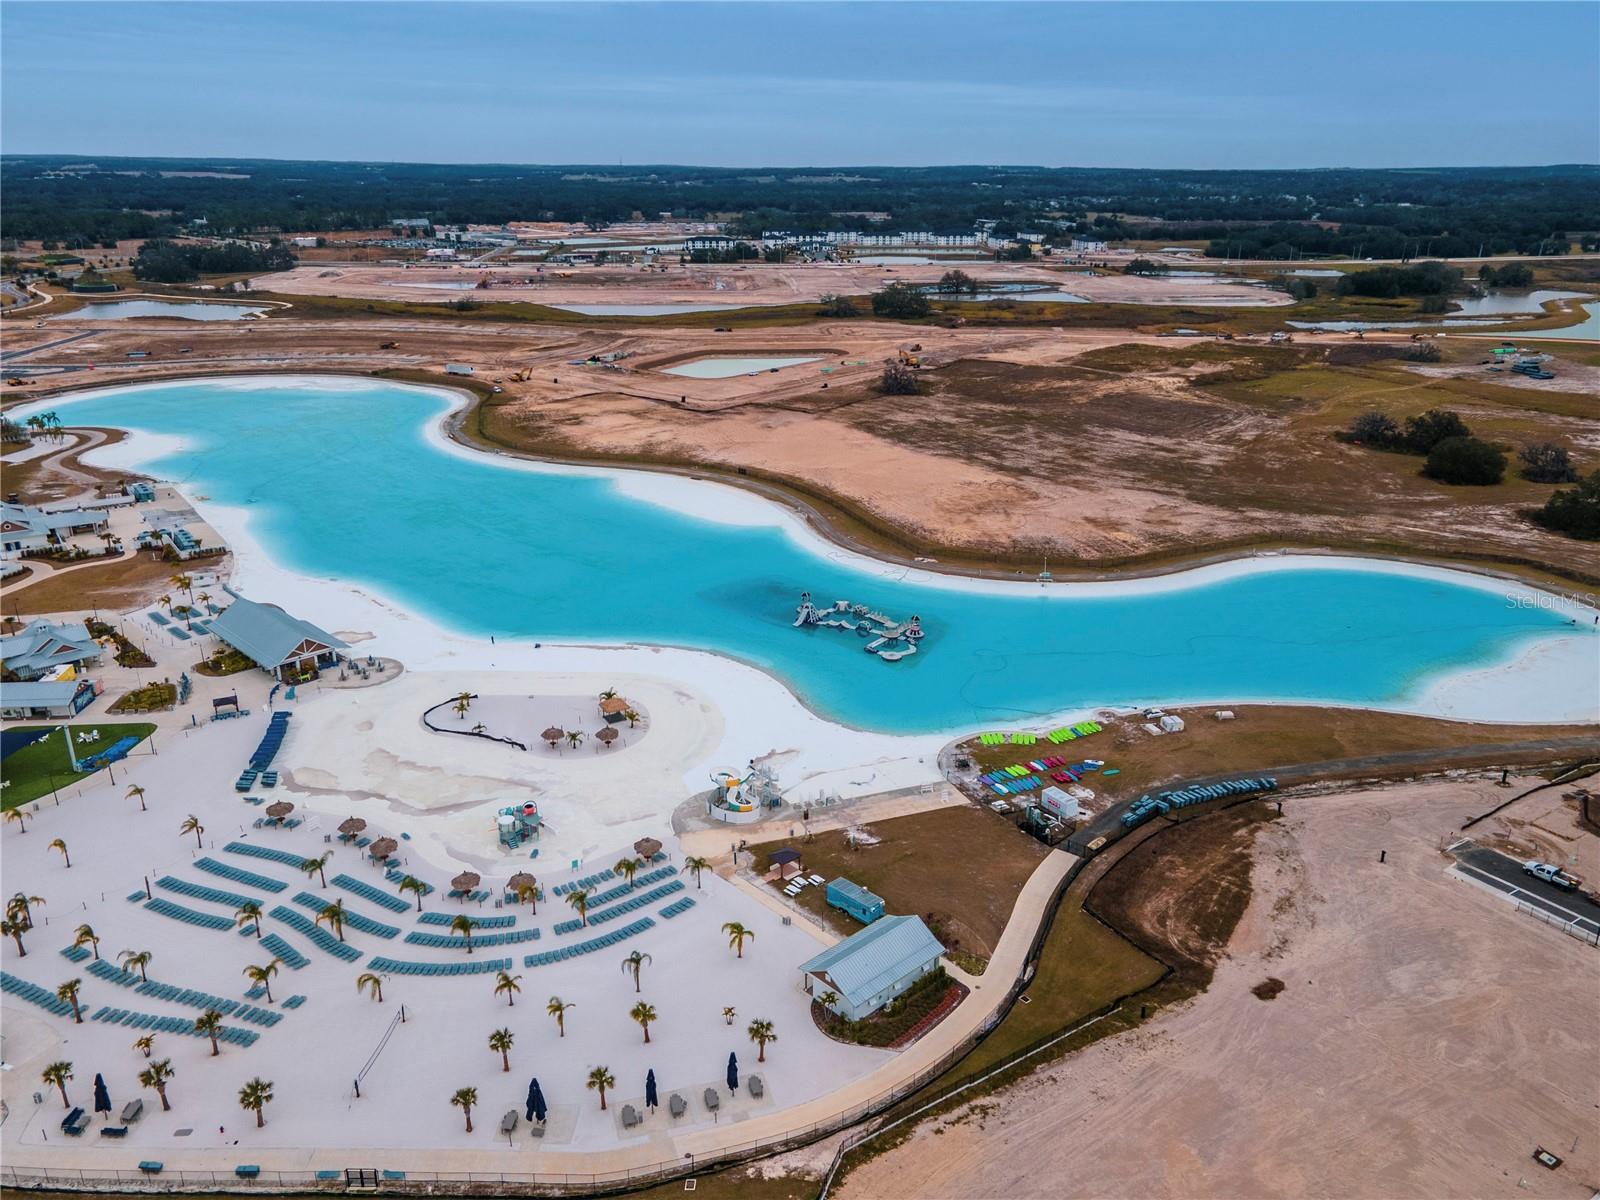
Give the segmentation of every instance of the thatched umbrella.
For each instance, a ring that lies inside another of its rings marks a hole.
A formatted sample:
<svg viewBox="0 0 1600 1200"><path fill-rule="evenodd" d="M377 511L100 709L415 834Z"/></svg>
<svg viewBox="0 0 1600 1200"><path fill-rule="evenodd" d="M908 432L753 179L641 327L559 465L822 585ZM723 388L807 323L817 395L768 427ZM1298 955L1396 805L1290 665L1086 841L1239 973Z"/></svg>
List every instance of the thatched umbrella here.
<svg viewBox="0 0 1600 1200"><path fill-rule="evenodd" d="M518 872L513 874L507 882L506 889L514 895L524 888L531 888L536 887L536 879L532 874L525 872Z"/></svg>
<svg viewBox="0 0 1600 1200"><path fill-rule="evenodd" d="M662 843L657 839L646 837L634 842L634 851L642 859L649 861L662 850Z"/></svg>
<svg viewBox="0 0 1600 1200"><path fill-rule="evenodd" d="M375 840L368 849L372 858L380 860L384 859L395 853L399 847L396 840L390 837L382 837Z"/></svg>
<svg viewBox="0 0 1600 1200"><path fill-rule="evenodd" d="M599 730L595 735L599 741L609 748L610 744L616 740L620 735L616 729L608 725Z"/></svg>
<svg viewBox="0 0 1600 1200"><path fill-rule="evenodd" d="M464 871L451 881L452 890L464 894L476 889L481 880L481 876L475 872Z"/></svg>
<svg viewBox="0 0 1600 1200"><path fill-rule="evenodd" d="M284 801L277 801L267 806L265 811L267 816L275 820L282 820L291 814L296 806L292 802Z"/></svg>
<svg viewBox="0 0 1600 1200"><path fill-rule="evenodd" d="M363 819L358 817L350 817L341 823L337 829L342 836L352 839L360 835L368 823Z"/></svg>
<svg viewBox="0 0 1600 1200"><path fill-rule="evenodd" d="M541 739L550 744L553 748L566 737L565 730L558 727L553 726L546 729L541 735Z"/></svg>

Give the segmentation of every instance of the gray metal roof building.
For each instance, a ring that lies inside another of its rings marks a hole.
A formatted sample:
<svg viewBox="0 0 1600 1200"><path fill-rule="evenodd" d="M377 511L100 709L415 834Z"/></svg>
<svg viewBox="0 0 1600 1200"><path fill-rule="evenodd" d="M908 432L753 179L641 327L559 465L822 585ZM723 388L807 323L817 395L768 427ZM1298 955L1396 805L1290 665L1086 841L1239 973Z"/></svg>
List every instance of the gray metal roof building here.
<svg viewBox="0 0 1600 1200"><path fill-rule="evenodd" d="M281 678L310 666L319 667L330 665L339 650L349 649L346 643L312 623L293 616L280 607L236 597L210 624L210 633Z"/></svg>
<svg viewBox="0 0 1600 1200"><path fill-rule="evenodd" d="M937 966L944 948L918 916L911 915L885 916L801 965L807 991L814 991L816 982L841 997L833 1010L854 1021L877 1010Z"/></svg>

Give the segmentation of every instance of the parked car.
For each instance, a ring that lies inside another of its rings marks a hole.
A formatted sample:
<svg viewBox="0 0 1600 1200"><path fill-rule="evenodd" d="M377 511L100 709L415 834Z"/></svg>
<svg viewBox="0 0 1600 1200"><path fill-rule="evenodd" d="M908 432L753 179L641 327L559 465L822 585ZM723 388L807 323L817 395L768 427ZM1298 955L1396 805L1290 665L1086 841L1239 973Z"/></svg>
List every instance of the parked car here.
<svg viewBox="0 0 1600 1200"><path fill-rule="evenodd" d="M1536 861L1528 861L1523 866L1523 873L1546 882L1564 891L1575 892L1581 885L1581 880L1564 872L1558 867L1552 864Z"/></svg>

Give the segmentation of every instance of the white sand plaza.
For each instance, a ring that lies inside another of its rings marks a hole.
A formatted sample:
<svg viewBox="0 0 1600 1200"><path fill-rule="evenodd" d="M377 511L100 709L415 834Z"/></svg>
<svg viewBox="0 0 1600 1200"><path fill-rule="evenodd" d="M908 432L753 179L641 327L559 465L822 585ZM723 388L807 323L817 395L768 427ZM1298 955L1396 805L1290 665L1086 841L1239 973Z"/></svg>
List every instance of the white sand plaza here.
<svg viewBox="0 0 1600 1200"><path fill-rule="evenodd" d="M391 688L317 694L291 709L277 789L238 794L233 782L267 728L267 712L166 735L157 755L132 758L58 806L45 801L24 832L9 828L2 844L6 893L37 897L23 958L5 941L5 1148L11 1163L203 1162L209 1170L268 1160L294 1170L327 1148L385 1151L383 1161L421 1166L424 1151L502 1152L505 1171L556 1171L566 1155L603 1165L609 1152L632 1149L646 1161L675 1157L671 1140L746 1122L827 1096L896 1056L833 1042L814 1028L796 970L826 939L804 922L791 925L713 872L687 872L659 811L595 817L585 836L612 841L576 870L524 856L503 857L454 797L492 779L496 798L507 795L504 763L439 791L435 805L295 788L290 778L337 779L331 748L343 744L352 771L372 758L354 728L378 711L411 721L410 742L429 751L377 783L403 795L430 772L449 774L451 754L481 752L477 741L421 734L404 688L435 697L453 681L409 676ZM553 756L589 797L624 793L653 741L670 746L688 716L645 687L654 732L626 752L580 750ZM103 1074L115 1108L142 1097L146 1111L118 1138L63 1136L61 1096L38 1080L48 1062L72 1062L71 1102L90 1109L94 1075ZM134 1044L162 1016L186 1022L231 1000L220 1056L204 1036L156 1031L154 1059L171 1059L170 1113L137 1080L149 1063ZM606 872L651 820L666 849L635 878L595 881L586 928L557 893L563 884ZM337 827L354 812L368 821L363 837L395 837L397 868L433 886L421 907ZM82 1024L29 999L18 982L49 992L79 978ZM238 1088L257 1075L275 1086L263 1129L237 1105ZM535 915L527 905L498 904L511 873L531 871L545 892ZM542 1137L533 1137L520 1114L535 1076L550 1107ZM654 1069L662 1106L625 1130L621 1106L643 1107L646 1073ZM244 969L278 957L270 993L247 1001ZM81 924L92 927L104 966L63 956ZM779 1036L760 1065L745 1028L752 1019L771 1020ZM122 950L150 951L149 985L114 968ZM261 904L265 940L233 925L243 900ZM450 881L464 865L483 875L474 898L450 899ZM460 912L482 922L469 956L447 923ZM480 1096L470 1136L450 1095L470 1085ZM616 1077L605 1113L585 1079L599 1065ZM509 1074L486 1041L500 1027L513 1031ZM267 803L293 802L295 827L261 823ZM629 1010L641 999L656 1009L648 1046ZM738 957L720 927L738 921L755 934ZM317 913L332 900L344 901L343 941ZM622 962L634 949L646 955L638 993ZM325 886L297 860L330 852ZM554 995L569 1004L563 1037L545 1007ZM738 1053L742 1084L734 1093L724 1083L729 1052ZM381 977L382 1003L355 983L367 971ZM494 990L501 969L521 985L509 998ZM520 1119L509 1137L497 1133L503 1113L516 1109ZM48 846L58 836L70 847L71 867ZM124 793L131 783L144 788L147 811ZM682 1117L667 1114L673 1093L686 1100ZM747 1088L753 1070L765 1084L759 1100ZM378 718L365 733L380 743L387 729ZM715 1113L704 1102L708 1087L721 1093ZM204 831L179 832L192 813ZM361 706L387 691L381 711Z"/></svg>

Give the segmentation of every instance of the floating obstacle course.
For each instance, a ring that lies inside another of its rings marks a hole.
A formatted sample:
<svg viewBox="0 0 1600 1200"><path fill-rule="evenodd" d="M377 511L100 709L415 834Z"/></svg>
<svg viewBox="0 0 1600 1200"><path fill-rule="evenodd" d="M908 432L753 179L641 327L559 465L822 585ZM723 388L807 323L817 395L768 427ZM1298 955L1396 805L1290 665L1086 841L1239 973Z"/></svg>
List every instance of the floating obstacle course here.
<svg viewBox="0 0 1600 1200"><path fill-rule="evenodd" d="M919 616L915 615L903 623L861 604L853 604L847 600L838 600L829 608L817 609L809 592L802 592L794 623L796 628L819 627L851 632L867 640L862 649L887 662L897 661L916 653L924 635Z"/></svg>

